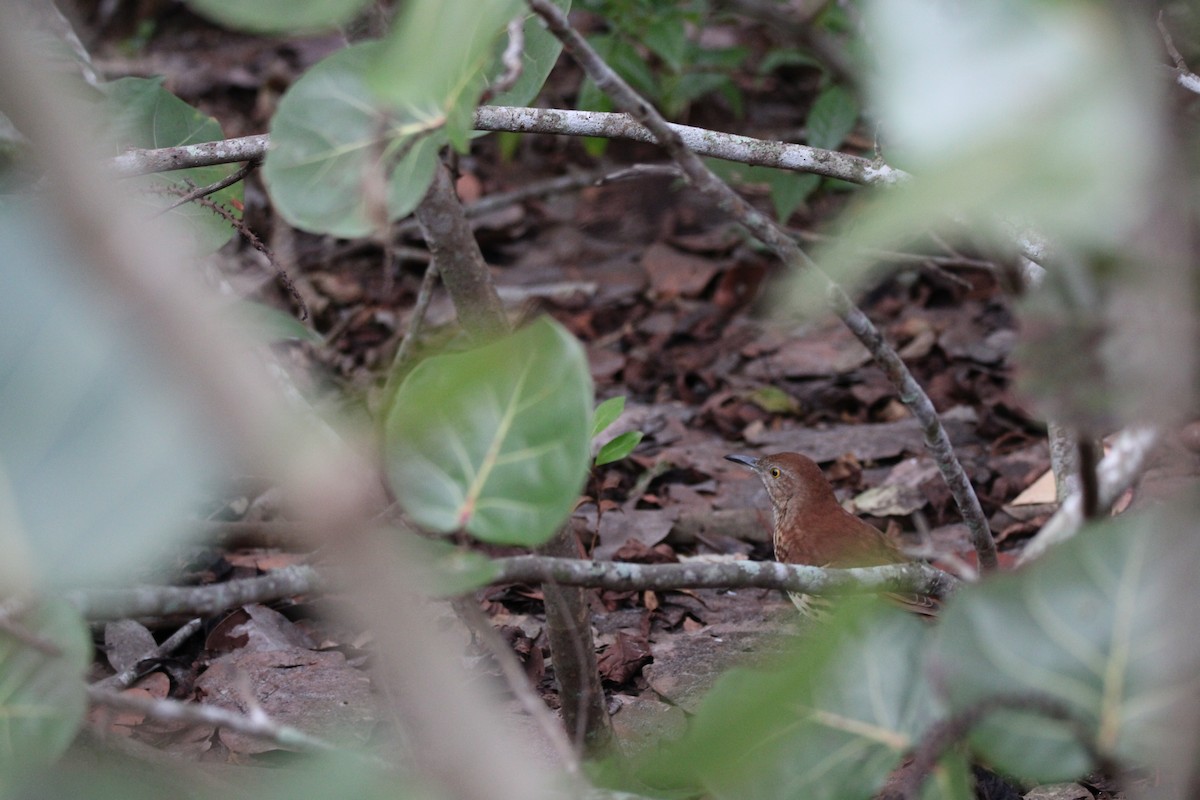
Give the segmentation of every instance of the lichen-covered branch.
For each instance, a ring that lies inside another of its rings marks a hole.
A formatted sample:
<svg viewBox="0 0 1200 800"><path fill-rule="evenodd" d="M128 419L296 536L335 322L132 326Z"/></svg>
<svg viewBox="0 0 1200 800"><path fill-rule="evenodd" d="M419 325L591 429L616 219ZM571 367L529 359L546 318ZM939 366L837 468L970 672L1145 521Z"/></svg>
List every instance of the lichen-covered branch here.
<svg viewBox="0 0 1200 800"><path fill-rule="evenodd" d="M497 571L491 580L492 584L554 582L562 584L624 591L665 590L696 588L761 588L809 594L899 592L927 593L941 596L953 593L959 582L947 573L925 564L915 563L866 568L834 569L767 561L734 561L719 563L644 564L596 561L540 556L516 556L495 560Z"/></svg>

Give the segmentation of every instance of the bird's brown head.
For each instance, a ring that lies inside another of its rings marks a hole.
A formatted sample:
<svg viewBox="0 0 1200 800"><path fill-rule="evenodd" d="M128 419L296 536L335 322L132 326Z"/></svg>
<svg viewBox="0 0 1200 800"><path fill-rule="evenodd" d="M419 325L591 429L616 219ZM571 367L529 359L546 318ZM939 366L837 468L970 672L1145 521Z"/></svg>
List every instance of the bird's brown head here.
<svg viewBox="0 0 1200 800"><path fill-rule="evenodd" d="M757 458L743 455L726 455L725 459L751 468L762 480L777 516L787 516L791 508L818 507L829 502L837 503L833 490L817 464L807 457L797 453L778 453Z"/></svg>

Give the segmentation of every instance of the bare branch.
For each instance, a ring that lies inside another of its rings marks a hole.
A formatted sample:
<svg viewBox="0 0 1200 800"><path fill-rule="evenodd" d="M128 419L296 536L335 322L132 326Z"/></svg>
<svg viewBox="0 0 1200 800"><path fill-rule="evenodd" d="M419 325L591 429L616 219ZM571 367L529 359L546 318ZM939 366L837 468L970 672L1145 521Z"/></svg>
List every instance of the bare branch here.
<svg viewBox="0 0 1200 800"><path fill-rule="evenodd" d="M93 684L93 688L106 690L127 688L139 678L138 663L153 659L160 659L171 655L182 646L184 642L194 634L199 631L203 624L202 619L196 617L180 628L161 644L143 654L128 668Z"/></svg>
<svg viewBox="0 0 1200 800"><path fill-rule="evenodd" d="M197 725L214 725L241 734L274 742L282 747L303 751L333 751L337 749L332 744L292 727L275 723L263 712L246 715L210 704L186 703L168 699L148 698L93 686L88 688L88 696L92 703L123 711L132 711L162 722L181 722Z"/></svg>
<svg viewBox="0 0 1200 800"><path fill-rule="evenodd" d="M696 154L752 165L812 173L866 185L890 185L906 180L909 174L883 163L857 156L798 144L766 140L683 125L668 124ZM568 110L494 106L480 106L475 113L475 129L480 130L612 138L654 143L656 139L649 129L626 114ZM266 134L203 144L150 150L131 150L113 159L109 165L122 177L261 158L267 154L269 138Z"/></svg>
<svg viewBox="0 0 1200 800"><path fill-rule="evenodd" d="M1097 469L1099 503L1103 507L1111 506L1122 493L1131 486L1140 474L1145 460L1158 442L1160 431L1152 426L1131 427L1117 435L1110 445L1110 451L1100 462ZM1053 545L1066 540L1075 534L1084 521L1082 493L1076 492L1066 499L1055 514L1025 546L1016 565L1021 566L1037 558Z"/></svg>
<svg viewBox="0 0 1200 800"><path fill-rule="evenodd" d="M493 96L507 91L513 87L519 79L523 70L523 55L525 46L524 33L524 15L518 15L508 22L507 29L508 42L500 60L505 71L489 88L489 95Z"/></svg>
<svg viewBox="0 0 1200 800"><path fill-rule="evenodd" d="M75 590L67 593L66 598L86 618L94 621L165 616L179 614L194 616L208 616L249 603L261 603L285 597L308 594L323 588L324 583L312 567L300 565L283 568L262 576L197 587L143 586L125 589Z"/></svg>
<svg viewBox="0 0 1200 800"><path fill-rule="evenodd" d="M492 584L554 582L562 584L626 591L663 590L694 588L764 588L808 594L906 592L946 595L954 591L959 582L948 574L926 564L916 563L865 568L834 569L769 561L733 561L722 563L639 564L622 562L607 562L537 556L516 556L494 560L496 573L491 580Z"/></svg>

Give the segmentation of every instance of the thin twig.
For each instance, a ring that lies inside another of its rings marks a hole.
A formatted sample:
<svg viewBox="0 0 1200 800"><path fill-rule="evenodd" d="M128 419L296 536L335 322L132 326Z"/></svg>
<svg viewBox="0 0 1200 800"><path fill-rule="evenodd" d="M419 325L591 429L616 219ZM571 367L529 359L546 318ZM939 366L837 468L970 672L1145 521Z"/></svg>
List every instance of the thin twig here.
<svg viewBox="0 0 1200 800"><path fill-rule="evenodd" d="M565 14L548 0L528 0L531 7L541 17L602 91L640 123L681 167L692 185L710 198L724 211L744 225L791 269L812 271L822 278L833 310L868 349L898 391L900 397L921 424L927 447L934 458L966 524L983 570L995 569L998 562L994 540L979 502L930 399L902 361L861 310L857 308L844 290L823 273L784 229L748 203L717 177L685 143L678 132L643 98L609 67L590 45L571 27Z"/></svg>
<svg viewBox="0 0 1200 800"><path fill-rule="evenodd" d="M1002 694L984 698L956 714L932 726L926 733L919 747L914 751L912 760L894 771L888 790L881 794L879 800L914 800L920 796L920 789L943 756L955 745L966 740L971 731L993 713L1004 710L1029 711L1046 718L1065 723L1078 743L1084 747L1097 765L1109 768L1108 759L1097 750L1087 724L1073 708L1053 696L1041 694Z"/></svg>
<svg viewBox="0 0 1200 800"><path fill-rule="evenodd" d="M431 262L425 271L409 321L409 325L398 349L392 365L393 374L402 373L403 368L411 354L411 350L419 336L438 278L438 268L436 262Z"/></svg>
<svg viewBox="0 0 1200 800"><path fill-rule="evenodd" d="M173 203L156 213L152 218L157 218L184 204L216 193L246 178L253 170L259 166L260 162L256 160L247 162L236 171L212 184L204 187L196 188Z"/></svg>
<svg viewBox="0 0 1200 800"><path fill-rule="evenodd" d="M338 749L332 744L293 727L275 723L261 709L249 715L242 714L210 704L186 703L168 699L149 698L92 686L88 688L88 696L92 703L119 710L138 713L159 721L173 723L181 722L194 725L213 725L241 734L273 742L285 748L311 752L334 751Z"/></svg>
<svg viewBox="0 0 1200 800"><path fill-rule="evenodd" d="M1096 470L1099 487L1099 504L1104 507L1110 507L1122 493L1131 486L1141 473L1143 465L1159 439L1160 431L1151 425L1125 429L1111 441L1108 454L1101 460ZM1034 537L1025 544L1016 566L1021 566L1037 558L1053 545L1069 539L1077 532L1083 521L1081 492L1076 492L1062 502L1059 509Z"/></svg>
<svg viewBox="0 0 1200 800"><path fill-rule="evenodd" d="M506 28L508 41L500 60L505 72L488 87L488 94L493 97L507 91L513 87L519 79L523 71L523 55L525 47L524 30L525 19L523 14L517 16L510 20Z"/></svg>
<svg viewBox="0 0 1200 800"><path fill-rule="evenodd" d="M182 646L184 642L201 628L203 621L199 618L195 618L180 628L161 644L138 657L130 667L91 685L96 689L123 689L128 687L136 681L140 675L137 665L144 661L164 658L171 655Z"/></svg>
<svg viewBox="0 0 1200 800"><path fill-rule="evenodd" d="M300 565L283 568L262 576L197 587L143 586L124 589L76 590L67 593L66 600L78 609L85 618L93 621L166 616L171 615L208 616L249 603L258 603L320 591L326 584L311 566Z"/></svg>
<svg viewBox="0 0 1200 800"><path fill-rule="evenodd" d="M569 775L578 778L580 769L579 758L545 704L531 689L528 677L509 646L503 641L490 622L485 618L472 598L456 600L454 606L459 616L497 663L508 687L526 712L533 718L549 741L558 757L560 767Z"/></svg>
<svg viewBox="0 0 1200 800"><path fill-rule="evenodd" d="M1168 54L1174 62L1177 82L1184 88L1195 93L1200 93L1200 77L1191 71L1182 55L1175 45L1171 36L1163 20L1164 11L1160 10L1156 19L1156 23Z"/></svg>
<svg viewBox="0 0 1200 800"><path fill-rule="evenodd" d="M296 304L302 320L307 320L310 315L308 307L286 270L278 261L272 252L246 224L243 220L218 203L207 197L192 197L190 199L223 219L242 235L251 246L265 257L275 270L276 278ZM180 187L165 186L151 187L155 191L171 194L183 194L190 197L194 192L184 193Z"/></svg>

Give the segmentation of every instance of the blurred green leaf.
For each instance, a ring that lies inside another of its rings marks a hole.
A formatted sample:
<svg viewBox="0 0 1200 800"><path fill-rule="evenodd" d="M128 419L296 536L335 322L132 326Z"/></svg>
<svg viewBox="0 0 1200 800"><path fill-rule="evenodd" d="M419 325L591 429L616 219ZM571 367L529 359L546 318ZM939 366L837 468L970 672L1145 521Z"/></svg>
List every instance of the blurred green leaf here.
<svg viewBox="0 0 1200 800"><path fill-rule="evenodd" d="M0 286L0 459L0 595L34 587L58 588L123 580L155 564L178 546L189 512L212 473L212 454L194 426L193 405L147 366L155 362L129 329L120 327L106 304L84 291L86 268L75 253L67 251L36 209L0 208Z"/></svg>
<svg viewBox="0 0 1200 800"><path fill-rule="evenodd" d="M525 106L530 104L537 96L555 64L562 49L561 41L547 29L536 15L528 14L524 26L525 44L523 55L524 64L521 76L512 88L491 98L488 102L493 105L502 106ZM571 0L553 0L554 4L565 13L570 11Z"/></svg>
<svg viewBox="0 0 1200 800"><path fill-rule="evenodd" d="M1197 665L1174 661L1172 640L1178 636L1169 607L1184 601L1163 591L1164 576L1173 558L1164 543L1164 520L1144 517L1096 524L1018 572L1000 575L957 592L944 611L929 667L955 708L966 709L982 698L998 694L1036 694L1053 698L1069 706L1093 731L1098 750L1127 763L1146 763L1176 734L1163 728L1164 713L1189 691ZM972 736L972 745L996 768L1033 782L1077 779L1091 767L1089 757L1067 726L1030 712L1005 712L991 714Z"/></svg>
<svg viewBox="0 0 1200 800"><path fill-rule="evenodd" d="M875 0L867 16L879 66L869 87L869 103L879 111L884 157L918 176L908 186L889 190L846 212L847 233L813 252L814 259L839 282L851 285L876 262L866 250L899 250L930 229L957 241L970 229L973 245L1011 246L1015 230L1032 227L1063 249L1090 251L1120 243L1142 218L1128 209L1148 207L1153 178L1161 113L1153 59L1141 38L1111 8L1091 3L988 0L975 6L971 15L948 13L944 6L912 0ZM808 311L814 283L801 275L792 291L779 294L788 310Z"/></svg>
<svg viewBox="0 0 1200 800"><path fill-rule="evenodd" d="M87 706L84 676L91 659L91 637L85 624L76 611L62 601L43 601L13 620L27 632L58 649L59 654L51 655L24 643L6 631L0 631L0 785L11 787L14 777L55 761L73 740L82 722Z"/></svg>
<svg viewBox="0 0 1200 800"><path fill-rule="evenodd" d="M802 407L798 400L790 394L775 386L767 384L756 388L747 395L746 399L769 413L778 414L799 415L802 411Z"/></svg>
<svg viewBox="0 0 1200 800"><path fill-rule="evenodd" d="M498 573L497 564L485 555L456 546L447 541L425 538L410 534L401 534L400 544L409 559L420 561L419 574L428 583L421 588L435 597L454 597L462 595L489 584Z"/></svg>
<svg viewBox="0 0 1200 800"><path fill-rule="evenodd" d="M324 337L291 314L273 306L257 302L246 301L235 303L230 309L231 322L242 328L248 338L268 342L291 340L304 341L320 344L324 342Z"/></svg>
<svg viewBox="0 0 1200 800"><path fill-rule="evenodd" d="M586 360L580 344L558 324L544 318L501 341L465 353L432 357L422 362L404 380L386 417L386 455L391 483L399 501L417 523L437 533L463 529L484 541L535 546L549 538L573 508L585 479L589 456L592 388Z"/></svg>
<svg viewBox="0 0 1200 800"><path fill-rule="evenodd" d="M622 459L629 455L641 441L644 435L641 431L628 431L619 435L602 446L595 460L595 466L601 466Z"/></svg>
<svg viewBox="0 0 1200 800"><path fill-rule="evenodd" d="M472 130L473 111L497 58L499 43L508 22L524 9L519 0L491 0L482 4L476 0L409 0L399 11L391 32L382 42L368 80L377 97L393 109L401 120L425 127L444 127L451 143L461 150Z"/></svg>
<svg viewBox="0 0 1200 800"><path fill-rule="evenodd" d="M641 32L642 40L668 67L675 71L682 71L688 42L684 25L672 15L661 15L651 20Z"/></svg>
<svg viewBox="0 0 1200 800"><path fill-rule="evenodd" d="M438 149L447 141L440 112L423 118L395 113L378 100L367 82L383 49L380 43L364 43L336 52L310 69L284 93L271 125L271 145L262 172L277 210L293 225L307 231L353 238L370 234L378 225L368 201L367 185L372 174L387 182L387 217L393 220L409 214L424 196L436 166Z"/></svg>
<svg viewBox="0 0 1200 800"><path fill-rule="evenodd" d="M123 78L103 85L104 108L114 141L114 152L129 148L162 148L222 140L224 136L219 123L181 100L161 86L164 79ZM237 169L236 165L218 165L165 172L131 179L132 184L143 190L136 196L148 206L147 215L172 204L191 189L210 185L228 176ZM173 209L168 215L182 221L184 227L193 233L199 252L213 252L225 244L235 232L230 223L194 201ZM240 218L243 188L241 182L208 196L208 200L221 205L236 218Z"/></svg>
<svg viewBox="0 0 1200 800"><path fill-rule="evenodd" d="M831 150L838 149L855 126L859 115L859 105L853 93L842 86L834 85L821 92L814 101L807 118L807 141L810 146Z"/></svg>
<svg viewBox="0 0 1200 800"><path fill-rule="evenodd" d="M701 786L715 797L757 800L868 798L874 796L889 773L932 723L937 709L922 673L924 654L932 632L928 625L912 616L868 598L845 598L827 623L810 630L771 662L770 668L733 670L722 677L707 696L682 741L647 756L637 777L652 787ZM965 773L963 757L956 755L946 760L944 780L932 781L925 796L966 798L964 781L952 777Z"/></svg>
<svg viewBox="0 0 1200 800"><path fill-rule="evenodd" d="M610 398L602 402L596 409L594 413L591 437L594 438L610 426L623 412L626 400L625 396L621 395Z"/></svg>
<svg viewBox="0 0 1200 800"><path fill-rule="evenodd" d="M778 221L785 225L792 215L821 185L821 176L809 173L797 173L779 170L770 170L766 175L766 181L771 191L772 204Z"/></svg>
<svg viewBox="0 0 1200 800"><path fill-rule="evenodd" d="M767 51L757 69L759 75L766 75L784 67L807 67L824 71L825 67L819 60L806 51L795 49L775 48Z"/></svg>
<svg viewBox="0 0 1200 800"><path fill-rule="evenodd" d="M370 0L186 0L187 4L197 13L231 29L267 34L280 34L312 32L328 29L350 20Z"/></svg>

